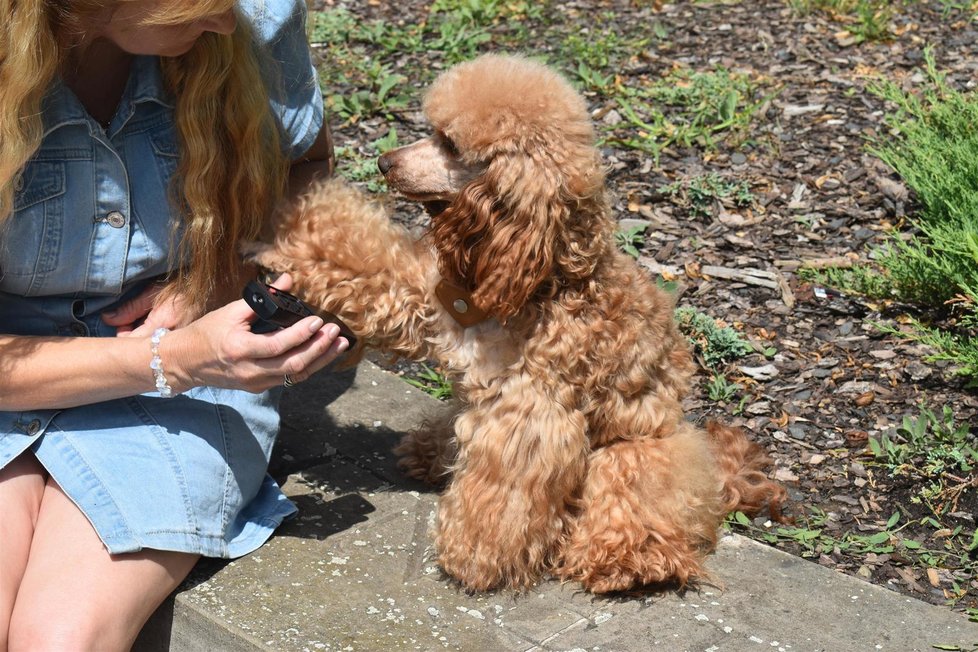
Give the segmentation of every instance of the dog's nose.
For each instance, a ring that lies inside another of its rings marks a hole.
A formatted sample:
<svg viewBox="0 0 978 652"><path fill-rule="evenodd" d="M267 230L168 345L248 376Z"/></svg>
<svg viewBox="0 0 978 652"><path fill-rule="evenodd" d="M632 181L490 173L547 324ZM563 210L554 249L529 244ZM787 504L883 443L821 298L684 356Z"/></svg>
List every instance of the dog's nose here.
<svg viewBox="0 0 978 652"><path fill-rule="evenodd" d="M390 169L394 165L391 159L386 153L378 158L378 167L380 171L383 175L386 175Z"/></svg>

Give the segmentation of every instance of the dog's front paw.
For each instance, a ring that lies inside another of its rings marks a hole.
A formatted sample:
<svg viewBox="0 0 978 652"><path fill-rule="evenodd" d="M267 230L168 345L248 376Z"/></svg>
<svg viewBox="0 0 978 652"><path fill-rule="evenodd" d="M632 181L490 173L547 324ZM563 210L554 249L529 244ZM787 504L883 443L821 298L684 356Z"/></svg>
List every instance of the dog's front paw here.
<svg viewBox="0 0 978 652"><path fill-rule="evenodd" d="M440 537L437 543L439 550L438 561L441 568L467 590L474 592L488 591L496 589L525 589L535 584L542 575L541 569L527 563L523 555L505 549L505 543L491 540L480 542L447 542L444 537Z"/></svg>
<svg viewBox="0 0 978 652"><path fill-rule="evenodd" d="M692 579L702 575L702 553L682 540L664 541L652 535L641 541L614 541L597 536L584 538L575 536L563 551L556 573L563 580L578 581L591 593L605 593L634 590L651 585L684 585Z"/></svg>
<svg viewBox="0 0 978 652"><path fill-rule="evenodd" d="M539 519L548 527L537 527L540 523L525 520L508 509L509 501L496 497L486 486L477 494L458 491L457 477L440 501L434 536L434 542L439 564L446 573L461 583L467 590L480 591L495 589L523 589L534 585L546 571L560 533L560 520Z"/></svg>

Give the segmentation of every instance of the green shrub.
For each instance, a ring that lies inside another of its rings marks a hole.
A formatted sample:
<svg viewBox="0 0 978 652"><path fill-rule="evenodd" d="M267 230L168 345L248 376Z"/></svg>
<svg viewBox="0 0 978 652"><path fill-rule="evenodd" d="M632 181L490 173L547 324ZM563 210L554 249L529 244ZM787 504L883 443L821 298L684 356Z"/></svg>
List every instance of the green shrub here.
<svg viewBox="0 0 978 652"><path fill-rule="evenodd" d="M878 137L872 144L871 151L896 171L916 194L920 209L910 217L914 232L907 237L892 236L887 245L877 252L877 260L896 298L939 311L935 316L945 318L943 329L917 319L912 336L938 349L937 358L949 359L961 366L959 372L978 379L978 242L978 95L953 90L936 68L930 49L925 51L927 86L918 94L907 92L893 82L884 81L870 87L871 91L893 103L896 109L885 118L893 138Z"/></svg>

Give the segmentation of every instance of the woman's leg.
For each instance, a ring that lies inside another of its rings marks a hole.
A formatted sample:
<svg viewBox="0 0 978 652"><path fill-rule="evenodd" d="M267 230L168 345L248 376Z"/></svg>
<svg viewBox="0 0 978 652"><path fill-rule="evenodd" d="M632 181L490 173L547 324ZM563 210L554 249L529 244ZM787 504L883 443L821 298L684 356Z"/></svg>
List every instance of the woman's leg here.
<svg viewBox="0 0 978 652"><path fill-rule="evenodd" d="M47 476L46 472L33 455L27 451L0 470L0 567L0 650L6 650L10 619L16 595L27 565L31 543Z"/></svg>
<svg viewBox="0 0 978 652"><path fill-rule="evenodd" d="M91 650L128 650L147 619L186 576L200 556L193 554L151 550L110 556L84 515L64 493L55 481L49 478L44 489L27 564L15 601L9 629L9 651L50 649Z"/></svg>

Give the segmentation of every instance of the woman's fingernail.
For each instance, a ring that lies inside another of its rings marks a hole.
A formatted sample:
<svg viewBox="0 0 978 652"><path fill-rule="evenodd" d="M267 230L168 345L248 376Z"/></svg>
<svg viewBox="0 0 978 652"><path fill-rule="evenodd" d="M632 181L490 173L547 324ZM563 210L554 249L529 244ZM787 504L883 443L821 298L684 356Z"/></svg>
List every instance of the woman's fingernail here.
<svg viewBox="0 0 978 652"><path fill-rule="evenodd" d="M315 317L315 319L310 323L308 328L310 332L314 333L320 329L324 324L324 320L320 317Z"/></svg>
<svg viewBox="0 0 978 652"><path fill-rule="evenodd" d="M345 351L349 348L349 341L344 338L339 338L337 341L337 351L341 353Z"/></svg>

